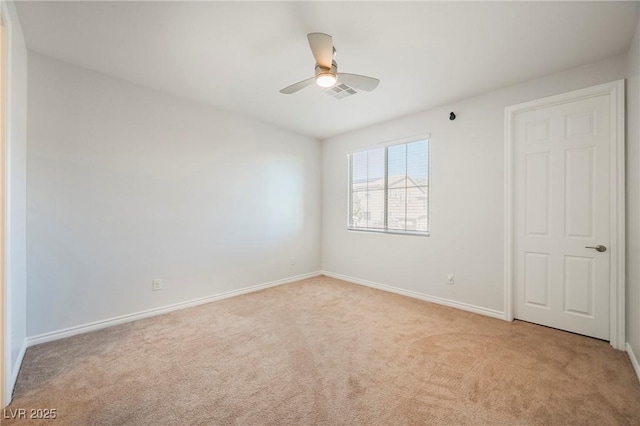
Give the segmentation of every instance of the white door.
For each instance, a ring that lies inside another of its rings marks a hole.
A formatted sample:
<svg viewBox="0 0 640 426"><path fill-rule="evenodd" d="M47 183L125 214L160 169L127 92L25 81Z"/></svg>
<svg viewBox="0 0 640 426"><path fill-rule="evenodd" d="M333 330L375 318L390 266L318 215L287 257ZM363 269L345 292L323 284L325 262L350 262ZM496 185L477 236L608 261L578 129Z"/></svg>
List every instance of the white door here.
<svg viewBox="0 0 640 426"><path fill-rule="evenodd" d="M610 183L612 178L610 169L611 119L611 101L609 93L592 97L516 113L513 120L514 200L514 238L515 318L598 338L610 340L610 300Z"/></svg>

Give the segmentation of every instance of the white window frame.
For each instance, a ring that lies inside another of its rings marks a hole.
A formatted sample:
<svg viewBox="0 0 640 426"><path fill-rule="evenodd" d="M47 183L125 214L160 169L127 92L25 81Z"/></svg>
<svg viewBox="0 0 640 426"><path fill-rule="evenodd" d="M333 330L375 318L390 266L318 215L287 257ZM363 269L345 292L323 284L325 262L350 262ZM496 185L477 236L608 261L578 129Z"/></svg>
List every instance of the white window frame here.
<svg viewBox="0 0 640 426"><path fill-rule="evenodd" d="M389 234L419 236L429 237L431 233L431 216L430 212L431 202L431 135L427 133L393 140L377 144L361 147L348 152L346 156L347 160L347 231L352 232L363 232L383 234ZM423 231L387 229L388 206L387 202L389 194L388 181L387 149L392 146L412 143L427 140L427 204L426 208L427 220L427 230ZM385 182L384 193L385 203L384 210L385 220L385 229L367 228L356 228L351 226L352 214L352 183L351 156L356 153L385 147Z"/></svg>

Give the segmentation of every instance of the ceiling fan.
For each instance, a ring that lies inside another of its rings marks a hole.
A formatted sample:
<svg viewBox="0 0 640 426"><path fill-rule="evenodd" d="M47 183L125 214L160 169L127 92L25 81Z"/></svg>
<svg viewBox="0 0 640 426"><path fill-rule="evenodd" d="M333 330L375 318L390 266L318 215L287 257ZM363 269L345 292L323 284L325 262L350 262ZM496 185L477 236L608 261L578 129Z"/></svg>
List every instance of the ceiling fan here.
<svg viewBox="0 0 640 426"><path fill-rule="evenodd" d="M337 84L344 84L358 90L371 91L375 89L379 83L378 79L361 75L344 73L338 73L337 69L337 64L334 58L336 51L331 36L323 33L309 33L307 36L311 50L316 61L315 72L315 76L298 82L279 91L284 94L292 94L315 83L319 86L325 88L329 88Z"/></svg>

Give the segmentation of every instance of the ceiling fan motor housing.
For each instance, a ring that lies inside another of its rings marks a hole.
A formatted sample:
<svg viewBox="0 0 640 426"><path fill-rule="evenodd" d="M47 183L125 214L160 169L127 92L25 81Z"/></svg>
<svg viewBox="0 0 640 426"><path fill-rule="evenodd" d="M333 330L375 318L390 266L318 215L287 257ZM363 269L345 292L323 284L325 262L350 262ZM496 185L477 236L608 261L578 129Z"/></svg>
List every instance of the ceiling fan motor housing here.
<svg viewBox="0 0 640 426"><path fill-rule="evenodd" d="M337 64L335 60L333 60L332 63L331 68L329 69L325 67L319 66L321 65L316 64L315 69L315 76L317 77L318 75L325 74L333 74L335 77L337 74Z"/></svg>

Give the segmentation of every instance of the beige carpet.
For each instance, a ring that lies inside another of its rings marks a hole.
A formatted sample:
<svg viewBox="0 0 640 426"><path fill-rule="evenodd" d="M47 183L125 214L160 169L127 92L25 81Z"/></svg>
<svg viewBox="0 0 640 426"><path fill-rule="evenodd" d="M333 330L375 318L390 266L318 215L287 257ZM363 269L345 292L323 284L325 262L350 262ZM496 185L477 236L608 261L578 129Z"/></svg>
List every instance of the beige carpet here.
<svg viewBox="0 0 640 426"><path fill-rule="evenodd" d="M625 353L613 349L605 342L518 321L509 323L323 277L319 277L29 348L25 358L11 408L55 408L59 417L51 425L200 425L423 424L524 425L528 424L585 425L640 425L640 386ZM25 421L3 420L3 424L29 424Z"/></svg>

